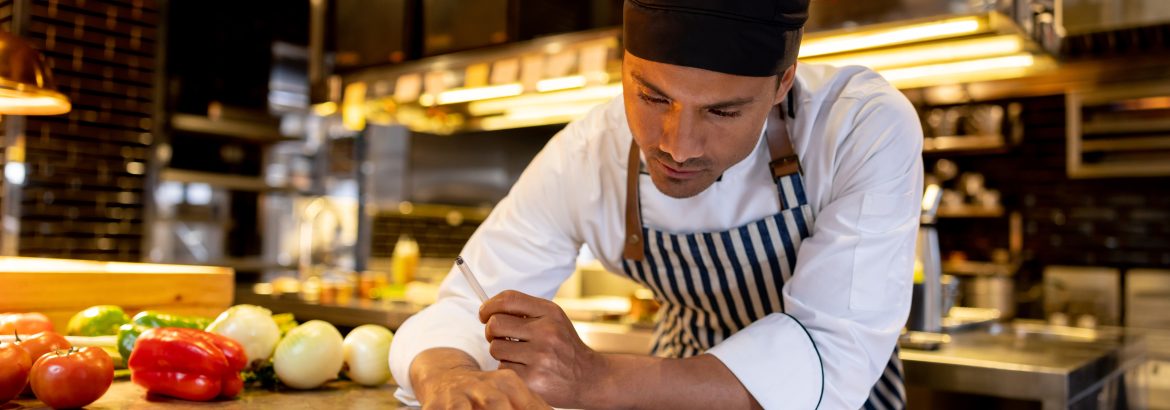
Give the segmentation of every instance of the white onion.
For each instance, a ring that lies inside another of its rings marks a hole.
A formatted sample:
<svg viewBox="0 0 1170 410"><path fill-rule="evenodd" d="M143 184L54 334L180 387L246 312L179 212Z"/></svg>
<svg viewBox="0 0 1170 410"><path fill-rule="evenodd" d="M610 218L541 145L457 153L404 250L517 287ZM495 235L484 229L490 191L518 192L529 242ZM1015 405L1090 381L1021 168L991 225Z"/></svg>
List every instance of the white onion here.
<svg viewBox="0 0 1170 410"><path fill-rule="evenodd" d="M326 382L336 378L344 362L342 336L335 327L325 321L313 320L300 325L289 331L276 348L273 358L274 369L277 376L285 385L297 389L312 389L320 386Z"/></svg>
<svg viewBox="0 0 1170 410"><path fill-rule="evenodd" d="M374 386L385 384L391 377L388 360L390 345L394 334L387 328L377 325L368 324L357 327L346 336L343 343L343 350L345 362L348 366L347 374L350 379L361 385Z"/></svg>

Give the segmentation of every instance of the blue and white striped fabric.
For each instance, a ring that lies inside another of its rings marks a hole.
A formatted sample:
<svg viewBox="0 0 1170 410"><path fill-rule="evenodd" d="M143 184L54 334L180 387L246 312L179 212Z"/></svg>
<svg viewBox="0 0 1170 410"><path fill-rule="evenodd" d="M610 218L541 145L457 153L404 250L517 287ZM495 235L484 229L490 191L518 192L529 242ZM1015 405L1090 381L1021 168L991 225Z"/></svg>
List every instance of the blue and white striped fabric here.
<svg viewBox="0 0 1170 410"><path fill-rule="evenodd" d="M797 252L803 239L811 234L814 220L805 196L801 173L776 178L782 209L780 213L726 231L683 234L674 234L643 228L645 258L641 261L625 260L623 266L626 275L652 290L664 310L655 330L652 354L662 357L687 357L701 354L750 324L769 314L785 312L780 291L793 274ZM905 391L902 376L902 366L895 349L884 373L872 390L864 409L900 409L905 407Z"/></svg>

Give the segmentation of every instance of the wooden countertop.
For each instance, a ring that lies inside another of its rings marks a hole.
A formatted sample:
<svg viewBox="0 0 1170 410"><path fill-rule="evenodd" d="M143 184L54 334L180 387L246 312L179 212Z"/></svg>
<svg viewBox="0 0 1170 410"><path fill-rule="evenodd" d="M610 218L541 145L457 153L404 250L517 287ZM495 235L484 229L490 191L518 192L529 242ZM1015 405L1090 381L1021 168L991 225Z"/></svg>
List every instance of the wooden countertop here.
<svg viewBox="0 0 1170 410"><path fill-rule="evenodd" d="M151 409L278 409L282 410L319 409L410 409L401 405L394 397L395 386L389 384L375 388L367 388L348 381L334 381L318 389L305 391L290 390L275 392L259 389L246 390L238 399L207 402L191 402L160 396L148 396L143 388L126 380L117 380L102 398L84 409L92 410ZM38 400L23 399L0 405L1 410L50 409Z"/></svg>

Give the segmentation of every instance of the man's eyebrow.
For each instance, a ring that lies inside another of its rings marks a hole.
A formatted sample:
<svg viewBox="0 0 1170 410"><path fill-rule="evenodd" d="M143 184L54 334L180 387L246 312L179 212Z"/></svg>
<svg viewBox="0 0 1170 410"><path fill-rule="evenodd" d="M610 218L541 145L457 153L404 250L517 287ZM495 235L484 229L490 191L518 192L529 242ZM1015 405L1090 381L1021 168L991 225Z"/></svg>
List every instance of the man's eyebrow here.
<svg viewBox="0 0 1170 410"><path fill-rule="evenodd" d="M660 88L646 80L642 77L640 73L636 72L631 72L632 77L642 86L647 88L659 95L668 99L672 99L667 93L663 92Z"/></svg>
<svg viewBox="0 0 1170 410"><path fill-rule="evenodd" d="M756 97L742 97L706 105L702 108L709 110L720 110L745 105L754 101ZM668 94L664 92L658 87L648 81L637 72L631 72L631 75L635 80L640 85L649 89L656 94L657 94L668 99L672 99Z"/></svg>
<svg viewBox="0 0 1170 410"><path fill-rule="evenodd" d="M741 106L752 102L756 99L753 97L742 97L733 99L704 106L704 109L713 110L719 110Z"/></svg>

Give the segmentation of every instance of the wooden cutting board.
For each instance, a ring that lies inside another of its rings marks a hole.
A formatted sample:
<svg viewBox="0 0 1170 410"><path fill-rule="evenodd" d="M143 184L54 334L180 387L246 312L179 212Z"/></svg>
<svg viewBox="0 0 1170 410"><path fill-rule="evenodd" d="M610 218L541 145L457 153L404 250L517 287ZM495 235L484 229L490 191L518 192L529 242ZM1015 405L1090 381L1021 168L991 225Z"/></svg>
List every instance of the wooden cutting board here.
<svg viewBox="0 0 1170 410"><path fill-rule="evenodd" d="M230 268L182 265L171 265L12 257L0 257L0 312L40 312L49 316L58 332L64 333L68 320L79 311L94 305L119 305L130 315L142 310L157 310L174 314L214 317L231 305L234 291L234 271Z"/></svg>

